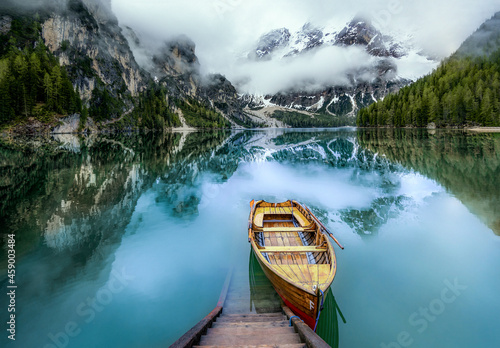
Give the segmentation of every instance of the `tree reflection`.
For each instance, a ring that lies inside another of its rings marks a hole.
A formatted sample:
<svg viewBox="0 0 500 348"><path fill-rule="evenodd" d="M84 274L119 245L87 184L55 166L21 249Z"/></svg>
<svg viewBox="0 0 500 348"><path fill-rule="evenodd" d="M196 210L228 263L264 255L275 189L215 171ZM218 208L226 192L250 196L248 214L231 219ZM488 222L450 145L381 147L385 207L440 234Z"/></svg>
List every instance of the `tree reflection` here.
<svg viewBox="0 0 500 348"><path fill-rule="evenodd" d="M77 137L73 135L57 136L53 138L5 139L0 143L0 221L3 233L16 233L16 254L20 256L42 243L47 247L60 251L71 250L80 257L82 267L104 244L117 243L129 222L140 195L154 183L158 176L170 171L175 163L195 154L203 154L219 144L225 139L225 135L205 136L208 141L187 140L183 149L181 142L183 135L178 133L161 133L142 135L131 133L105 136ZM197 138L196 132L187 136Z"/></svg>
<svg viewBox="0 0 500 348"><path fill-rule="evenodd" d="M426 130L375 130L303 131L245 131L239 132L217 131L211 132L96 135L81 137L67 135L51 138L5 139L0 142L0 219L3 233L14 233L18 235L17 253L21 255L41 243L50 248L77 250L83 246L91 246L88 257L106 240L119 240L132 215L138 198L154 184L160 185L156 198L177 218L191 219L196 217L204 196L202 175L210 175L211 182L224 183L234 174L243 161L276 161L284 163L309 163L338 168L352 168L352 180L357 185L376 186L382 190L383 196L374 198L370 206L363 209L344 209L334 212L335 216L360 235L374 235L382 225L408 208L413 203L406 197L398 195L400 180L397 174L411 169L439 182L500 235L500 187L497 183L500 172L500 136L439 131L433 133ZM363 182L363 173L377 172L376 182ZM317 207L310 207L325 219L329 218L328 212L323 212Z"/></svg>
<svg viewBox="0 0 500 348"><path fill-rule="evenodd" d="M457 198L494 231L495 234L500 235L500 187L498 179L500 175L500 134L476 134L458 131L440 131L388 129L374 129L358 132L358 138L360 145L376 153L382 154L392 161L400 163L405 167L416 171L438 182Z"/></svg>

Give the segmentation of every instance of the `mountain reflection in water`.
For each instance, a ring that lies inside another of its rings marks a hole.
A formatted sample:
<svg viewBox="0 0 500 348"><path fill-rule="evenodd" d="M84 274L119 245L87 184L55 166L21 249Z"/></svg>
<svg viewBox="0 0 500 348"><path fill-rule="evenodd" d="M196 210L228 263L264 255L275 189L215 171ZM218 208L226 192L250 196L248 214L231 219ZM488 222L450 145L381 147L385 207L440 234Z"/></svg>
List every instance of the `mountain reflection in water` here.
<svg viewBox="0 0 500 348"><path fill-rule="evenodd" d="M455 198L494 233L500 235L500 136L459 132L416 130L371 130L337 129L333 130L277 130L131 134L78 136L60 135L49 138L3 138L0 143L0 221L2 235L15 233L19 310L30 314L19 318L19 343L27 347L50 344L48 333L58 333L68 320L76 321L84 333L72 339L69 346L162 345L171 343L212 309L225 275L225 266L233 253L248 255L245 232L249 200L255 198L278 201L294 198L305 203L353 249L339 254L339 273L334 283L328 310L320 330L333 346L342 346L342 342L359 343L355 333L367 328L365 339L377 346L382 329L376 332L363 325L348 294L359 300L353 287L373 278L362 255L352 256L360 240L367 249L372 243L387 242L387 229L393 222L417 224L426 205L435 204L436 197L445 200ZM136 278L95 320L87 324L75 311L81 301L95 297L124 266ZM387 262L406 264L402 255L390 257L386 250L387 261L379 260L381 267ZM1 282L6 283L7 258L1 258ZM260 311L259 293L250 289L254 308ZM175 248L176 244L194 250L189 259ZM388 283L401 276L401 271L385 272ZM419 299L405 307L410 313L424 300ZM366 268L367 273L354 280L348 276ZM348 322L342 325L339 304ZM5 251L7 238L0 238L1 246ZM103 333L107 321L114 328ZM172 318L164 315L165 310L176 314ZM368 248L364 257L375 257ZM359 288L360 299L367 294ZM189 305L178 298L191 299ZM194 278L200 286L191 287ZM99 345L90 337L99 337ZM5 308L5 295L0 304Z"/></svg>

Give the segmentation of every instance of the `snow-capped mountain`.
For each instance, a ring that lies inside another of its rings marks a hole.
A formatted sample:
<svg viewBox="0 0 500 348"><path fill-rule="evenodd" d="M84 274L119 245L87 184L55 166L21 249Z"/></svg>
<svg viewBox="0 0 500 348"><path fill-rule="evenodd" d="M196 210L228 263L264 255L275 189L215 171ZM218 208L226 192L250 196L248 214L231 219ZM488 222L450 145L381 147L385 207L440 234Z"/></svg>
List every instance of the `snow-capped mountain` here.
<svg viewBox="0 0 500 348"><path fill-rule="evenodd" d="M292 56L299 53L306 52L312 49L324 45L324 34L322 30L314 26L310 23L306 23L298 32L293 35L291 41L292 43L289 48L289 52L284 56Z"/></svg>
<svg viewBox="0 0 500 348"><path fill-rule="evenodd" d="M301 29L292 35L288 28L281 28L273 30L262 36L259 41L256 48L248 56L249 58L258 60L262 59L267 60L278 57L289 57L312 49L319 46L323 45L323 31L309 23L306 23Z"/></svg>
<svg viewBox="0 0 500 348"><path fill-rule="evenodd" d="M259 59L266 58L264 59L291 57L308 51L315 48L330 46L354 46L352 45L364 46L369 54L379 57L387 57L400 58L406 56L411 49L407 43L399 42L390 35L383 34L367 21L360 18L355 18L344 27L337 31L332 28L320 28L315 26L309 22L303 25L301 29L291 34L288 28L281 28L273 30L263 35L260 39L255 49L249 54L249 58Z"/></svg>
<svg viewBox="0 0 500 348"><path fill-rule="evenodd" d="M334 36L333 44L336 45L348 46L355 45L361 45L366 47L366 51L371 55L381 57L389 57L400 58L408 54L409 48L405 48L403 43L399 43L389 35L384 35L374 27L366 21L362 19L354 19L344 28L340 32Z"/></svg>
<svg viewBox="0 0 500 348"><path fill-rule="evenodd" d="M269 59L272 52L278 49L287 47L288 46L291 34L287 28L279 28L281 29L276 29L262 36L252 56L249 57L257 59Z"/></svg>
<svg viewBox="0 0 500 348"><path fill-rule="evenodd" d="M410 83L417 74L404 70L406 66L414 66L414 62L418 60L424 64L438 64L421 55L412 45L410 41L398 40L395 35L385 34L377 29L368 21L358 17L339 28L320 28L308 22L295 33L286 28L275 29L262 36L255 47L248 55L248 59L257 63L261 61L283 61L286 65L305 56L311 57L325 49L335 49L344 56L339 59L332 55L331 63L325 69L338 69L339 64L346 67L333 79L319 83L310 80L305 84L295 86L271 95L245 94L240 98L252 109L271 107L278 107L309 112L319 112L340 117L354 117L358 109L374 102Z"/></svg>

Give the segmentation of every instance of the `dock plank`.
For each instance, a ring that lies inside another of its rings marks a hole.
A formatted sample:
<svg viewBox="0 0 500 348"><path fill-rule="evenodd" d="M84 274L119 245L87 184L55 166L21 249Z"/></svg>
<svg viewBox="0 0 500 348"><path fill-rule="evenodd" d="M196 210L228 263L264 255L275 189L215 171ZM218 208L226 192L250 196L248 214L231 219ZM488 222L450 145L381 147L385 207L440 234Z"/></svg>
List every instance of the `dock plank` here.
<svg viewBox="0 0 500 348"><path fill-rule="evenodd" d="M274 344L254 345L232 345L228 346L220 345L212 345L198 346L194 346L192 347L199 348L307 348L307 345L303 343L298 343L294 344L277 344L279 345Z"/></svg>
<svg viewBox="0 0 500 348"><path fill-rule="evenodd" d="M299 335L295 333L291 334L280 334L269 336L264 336L259 334L259 330L255 329L253 333L244 335L220 336L215 334L211 336L210 331L206 336L202 336L200 341L200 345L239 345L243 344L247 345L270 344L274 344L301 343Z"/></svg>

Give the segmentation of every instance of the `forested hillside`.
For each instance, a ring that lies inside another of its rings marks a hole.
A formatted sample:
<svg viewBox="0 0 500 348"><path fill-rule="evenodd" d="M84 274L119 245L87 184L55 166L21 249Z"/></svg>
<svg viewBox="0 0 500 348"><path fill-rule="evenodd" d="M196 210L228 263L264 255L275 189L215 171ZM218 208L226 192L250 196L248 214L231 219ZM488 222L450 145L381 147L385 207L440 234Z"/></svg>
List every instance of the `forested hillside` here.
<svg viewBox="0 0 500 348"><path fill-rule="evenodd" d="M468 58L452 57L441 65L435 72L400 90L398 94L387 96L384 100L374 104L367 108L360 110L357 120L357 126L393 126L397 127L412 126L426 126L433 121L438 127L447 126L465 126L469 125L492 126L500 126L500 50L488 57Z"/></svg>
<svg viewBox="0 0 500 348"><path fill-rule="evenodd" d="M441 64L433 73L402 89L397 94L387 96L384 100L363 109L358 113L357 126L391 126L398 127L413 126L422 127L434 122L437 127L456 126L500 126L500 12L498 12L465 41L455 54Z"/></svg>
<svg viewBox="0 0 500 348"><path fill-rule="evenodd" d="M65 69L60 66L57 60L47 49L42 40L39 39L40 25L36 20L12 20L11 35L0 35L0 126L13 120L21 120L30 117L34 117L42 121L48 122L56 114L67 114L81 111L81 101L79 95L75 91Z"/></svg>
<svg viewBox="0 0 500 348"><path fill-rule="evenodd" d="M8 30L0 30L0 128L36 121L52 126L58 125L60 117L75 113L81 114L79 131L84 129L88 117L116 129L130 129L134 128L155 129L182 126L179 117L174 111L178 107L184 112L188 125L201 128L230 127L230 123L212 107L202 104L193 98L188 101L168 97L169 93L165 87L151 82L144 90L134 97L129 97L127 110L122 100L114 95L107 86L92 70L90 60L82 60L78 66L70 66L73 70L69 71L59 64L59 60L46 46L41 36L42 28L36 14L32 17L18 15L8 22ZM87 103L81 100L80 95L72 83L72 79L78 79L78 70L86 70L88 76L94 76L96 84ZM61 50L70 51L69 47L62 46ZM172 103L167 102L172 99Z"/></svg>

